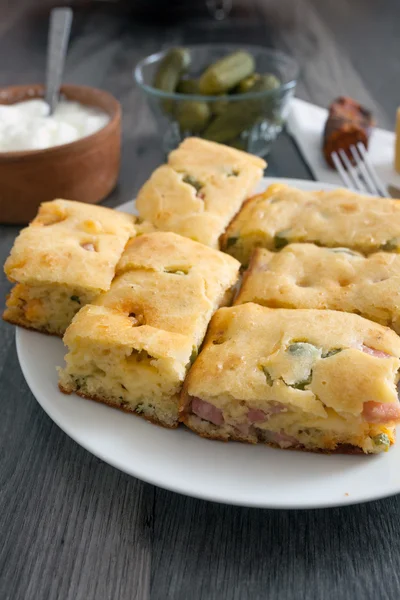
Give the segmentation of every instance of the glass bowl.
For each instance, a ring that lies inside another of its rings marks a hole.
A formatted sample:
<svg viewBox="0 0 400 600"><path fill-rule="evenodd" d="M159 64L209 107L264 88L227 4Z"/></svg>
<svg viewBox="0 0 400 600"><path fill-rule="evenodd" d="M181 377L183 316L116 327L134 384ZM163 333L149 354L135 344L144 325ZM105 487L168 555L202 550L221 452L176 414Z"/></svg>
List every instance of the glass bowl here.
<svg viewBox="0 0 400 600"><path fill-rule="evenodd" d="M247 51L254 57L257 73L275 75L280 81L279 87L265 91L206 96L198 94L189 94L164 92L152 86L159 64L170 49L151 55L140 61L134 70L134 79L145 94L155 118L163 140L164 150L168 153L178 145L185 137L196 136L226 144L262 156L267 155L273 142L281 131L287 117L290 100L294 94L299 69L295 60L282 52L266 48L255 46L220 44L207 44L203 45L184 46L190 51L191 62L188 72L184 75L196 79L210 65L220 58L239 50ZM225 115L224 122L218 121L216 126L209 127L220 115Z"/></svg>

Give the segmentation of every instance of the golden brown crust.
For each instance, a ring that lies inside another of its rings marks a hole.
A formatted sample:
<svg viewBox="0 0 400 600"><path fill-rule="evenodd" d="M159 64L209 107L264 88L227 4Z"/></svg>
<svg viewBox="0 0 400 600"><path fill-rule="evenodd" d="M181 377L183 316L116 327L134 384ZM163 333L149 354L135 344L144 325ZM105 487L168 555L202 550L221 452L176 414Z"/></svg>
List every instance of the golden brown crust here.
<svg viewBox="0 0 400 600"><path fill-rule="evenodd" d="M49 331L44 328L30 327L27 325L22 323L15 319L16 320L6 317L7 309L3 312L2 317L2 319L6 322L13 325L18 326L25 329L29 331L35 331L44 334L61 338L63 337L63 334L52 332Z"/></svg>
<svg viewBox="0 0 400 600"><path fill-rule="evenodd" d="M60 370L61 383L69 389L74 388L73 379L92 372L90 383L80 386L80 390L91 396L104 396L119 405L118 383L124 388L123 398L135 404L141 398L152 397L150 409L144 403L143 414L154 414L170 423L178 418L178 395L191 360L202 341L212 314L222 304L230 300L232 287L236 282L240 263L226 254L171 232L158 232L141 235L130 242L117 268L117 275L106 293L81 309L66 331L64 342L69 351L66 357L66 368ZM71 387L67 378L72 378Z"/></svg>
<svg viewBox="0 0 400 600"><path fill-rule="evenodd" d="M387 423L371 424L360 417L370 398L383 403L390 402L397 408L396 377L400 354L400 339L393 331L354 315L334 311L270 309L250 303L219 310L213 317L201 352L186 378L180 400L180 420L190 428L207 437L258 443L298 444L311 451L315 448L328 452L338 444L336 452L352 452L358 447L367 454L384 450L374 445L375 436L384 434L393 442L392 432L395 419L388 417ZM190 398L196 398L216 411L218 426L200 418L204 413L190 414ZM280 411L269 413L267 425L264 418L254 417L263 424L254 424L250 411L261 411L261 415L267 415L277 404ZM378 356L369 354L368 349L378 351ZM303 389L295 384L304 381ZM293 343L293 351L287 351ZM351 447L340 445L349 443Z"/></svg>
<svg viewBox="0 0 400 600"><path fill-rule="evenodd" d="M88 352L92 353L100 347L108 348L125 347L127 356L132 349L139 351L146 351L150 356L160 359L170 359L186 365L193 348L193 341L189 336L169 331L146 324L142 324L120 310L98 305L85 305L77 314L68 328L63 339L65 345L71 350L86 347Z"/></svg>
<svg viewBox="0 0 400 600"><path fill-rule="evenodd" d="M304 191L282 184L271 184L265 192L253 197L250 201L245 203L230 225L222 241L222 248L228 253L236 257L244 264L248 264L252 250L259 246L276 252L289 243L314 243L326 247L347 247L367 255L383 250L387 252L400 252L399 228L400 224L400 207L396 200L387 200L377 197L364 196L346 189L338 189L326 191Z"/></svg>
<svg viewBox="0 0 400 600"><path fill-rule="evenodd" d="M250 203L256 198L263 195L263 193L258 194L254 194L246 199L243 203L239 210L234 215L226 228L225 232L220 236L219 241L219 246L222 251L225 251L228 238L230 237L230 232L233 228L236 220L244 209Z"/></svg>
<svg viewBox="0 0 400 600"><path fill-rule="evenodd" d="M155 170L150 178L142 187L137 197L136 206L141 216L151 221L160 230L175 232L217 249L219 237L235 213L239 211L244 199L254 188L261 178L266 164L262 159L215 142L197 138L186 138L177 149L170 153L168 163Z"/></svg>
<svg viewBox="0 0 400 600"><path fill-rule="evenodd" d="M350 444L339 444L336 448L331 450L323 449L312 449L299 446L295 446L283 448L278 445L271 442L261 442L253 440L244 440L239 434L236 436L231 434L228 438L212 432L208 432L189 424L187 418L185 416L179 420L192 431L199 435L200 437L216 441L226 442L233 441L243 443L250 443L254 445L259 444L266 445L273 448L293 451L310 452L320 454L339 454L356 455L365 454L361 448Z"/></svg>
<svg viewBox="0 0 400 600"><path fill-rule="evenodd" d="M249 279L254 273L255 266L258 262L260 253L262 252L262 248L255 248L253 251L248 268L243 272L241 285L238 293L235 299L233 304L236 305L242 304L242 299L243 291ZM252 300L253 302L257 302L256 300Z"/></svg>
<svg viewBox="0 0 400 600"><path fill-rule="evenodd" d="M241 415L240 400L260 398L260 402L276 401L284 403L288 402L316 418L326 419L325 405L341 412L357 415L362 411L363 404L372 393L376 402L397 402L397 397L394 378L399 364L400 354L400 338L391 330L353 314L335 311L308 309L271 309L250 303L219 309L212 318L201 353L187 376L185 388L190 395L210 400L220 408L235 410L235 418ZM293 382L301 379L302 372L293 372L302 362L298 359L287 361L286 347L294 341L305 341L319 349L313 364L313 377L308 390L303 391L292 388ZM360 350L364 346L391 355L380 360ZM322 358L322 353L327 353L334 348L341 348L340 352L328 360ZM265 365L274 381L273 386L269 385L260 365ZM234 407L228 404L227 395L236 399ZM283 371L286 379L281 381ZM217 398L222 398L219 406Z"/></svg>
<svg viewBox="0 0 400 600"><path fill-rule="evenodd" d="M314 309L323 310L327 309L357 314L400 332L400 254L384 252L378 252L365 257L359 253L343 248L334 249L324 248L308 243L296 243L288 245L278 252L272 252L263 248L255 248L239 294L235 301L236 305L248 302L253 302L272 308Z"/></svg>
<svg viewBox="0 0 400 600"><path fill-rule="evenodd" d="M61 392L67 395L74 393L79 396L85 399L91 400L108 406L127 413L134 414L135 416L143 418L147 421L155 425L161 426L168 429L175 429L178 427L178 423L170 425L160 421L156 419L137 412L129 408L119 405L101 397L84 394L79 391L69 391L64 388L60 382L59 382L58 386Z"/></svg>
<svg viewBox="0 0 400 600"><path fill-rule="evenodd" d="M53 284L76 287L97 292L108 289L115 273L115 267L129 238L135 235L135 217L106 207L88 205L84 203L59 199L42 204L37 215L30 225L22 230L16 239L10 254L4 266L5 272L10 281L32 285L44 285Z"/></svg>

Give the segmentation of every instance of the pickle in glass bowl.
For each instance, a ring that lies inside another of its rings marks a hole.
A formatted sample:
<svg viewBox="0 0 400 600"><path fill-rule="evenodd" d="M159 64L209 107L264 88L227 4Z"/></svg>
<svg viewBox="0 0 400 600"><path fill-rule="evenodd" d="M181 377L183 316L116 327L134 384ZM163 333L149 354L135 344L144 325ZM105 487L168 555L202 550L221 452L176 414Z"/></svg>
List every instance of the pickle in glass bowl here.
<svg viewBox="0 0 400 600"><path fill-rule="evenodd" d="M253 57L249 52L237 51L222 58L209 66L201 76L199 82L199 89L201 94L208 95L217 95L227 92L232 89L237 85L245 78L251 75L255 69L255 61Z"/></svg>
<svg viewBox="0 0 400 600"><path fill-rule="evenodd" d="M199 94L199 83L198 79L192 78L184 78L179 81L177 85L176 92L180 94Z"/></svg>
<svg viewBox="0 0 400 600"><path fill-rule="evenodd" d="M164 56L157 68L154 78L153 84L155 88L167 92L175 92L177 86L182 74L186 71L190 64L190 52L184 48L173 48Z"/></svg>
<svg viewBox="0 0 400 600"><path fill-rule="evenodd" d="M204 130L209 120L211 112L210 109L209 104L205 102L191 101L183 101L178 104L176 111L176 118L181 130L196 133L196 134Z"/></svg>
<svg viewBox="0 0 400 600"><path fill-rule="evenodd" d="M298 71L295 61L283 53L255 46L242 46L226 44L209 44L170 49L148 57L138 64L134 72L136 82L145 94L157 123L157 128L163 138L165 152L169 152L179 144L184 137L194 135L237 147L262 156L268 153L274 140L281 130L286 119L290 100L294 93Z"/></svg>

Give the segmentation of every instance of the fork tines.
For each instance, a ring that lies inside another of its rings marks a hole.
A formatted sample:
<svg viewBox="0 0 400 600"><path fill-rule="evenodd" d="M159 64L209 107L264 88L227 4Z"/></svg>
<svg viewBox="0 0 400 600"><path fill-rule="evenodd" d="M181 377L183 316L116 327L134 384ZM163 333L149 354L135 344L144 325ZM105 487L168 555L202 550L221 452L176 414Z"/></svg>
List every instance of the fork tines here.
<svg viewBox="0 0 400 600"><path fill-rule="evenodd" d="M338 152L334 151L331 155L333 162L343 182L347 187L355 189L361 192L365 192L384 197L390 197L385 186L377 174L370 160L365 146L362 142L358 142L356 146L351 144L350 151L354 160L355 166L353 165L345 151L341 148Z"/></svg>

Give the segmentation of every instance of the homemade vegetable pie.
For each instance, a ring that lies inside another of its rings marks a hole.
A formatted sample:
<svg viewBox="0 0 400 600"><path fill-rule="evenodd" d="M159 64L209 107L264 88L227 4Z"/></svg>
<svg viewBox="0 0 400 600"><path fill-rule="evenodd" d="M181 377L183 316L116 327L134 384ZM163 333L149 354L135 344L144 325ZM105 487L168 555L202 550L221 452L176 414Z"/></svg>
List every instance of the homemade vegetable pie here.
<svg viewBox="0 0 400 600"><path fill-rule="evenodd" d="M291 242L310 242L327 247L346 247L360 252L366 255L379 251L400 252L400 203L395 200L360 195L345 189L313 192L300 190L281 184L273 184L263 193L248 200L240 212L233 220L221 240L221 249L236 257L244 265L248 265L251 254L255 247L263 247L270 250L279 250Z"/></svg>
<svg viewBox="0 0 400 600"><path fill-rule="evenodd" d="M75 317L65 334L64 341L69 350L66 356L66 367L59 370L61 391L68 393L75 392L82 396L96 400L139 414L148 419L168 427L177 427L179 395L188 368L195 358L213 312L220 306L230 302L233 294L232 288L237 280L240 264L228 255L173 233L159 232L139 236L130 242L117 267L117 274L109 291L97 298L93 305L86 306Z"/></svg>
<svg viewBox="0 0 400 600"><path fill-rule="evenodd" d="M190 428L205 437L226 440L231 439L253 443L262 442L282 448L295 448L313 451L378 453L387 450L395 438L394 426L400 421L400 408L396 386L399 376L400 338L391 330L356 315L334 311L271 309L248 303L243 305L218 310L213 318L202 350L186 379L181 402L181 420Z"/></svg>
<svg viewBox="0 0 400 600"><path fill-rule="evenodd" d="M136 202L136 207L141 217L150 221L160 230L175 232L218 249L218 239L260 179L267 164L260 158L223 145L196 138L186 138L177 149L170 153L167 164L157 168L139 192Z"/></svg>
<svg viewBox="0 0 400 600"><path fill-rule="evenodd" d="M378 252L367 257L346 248L323 248L310 244L290 244L277 253L258 248L253 253L249 268L244 277L243 284L235 304L253 302L272 308L300 308L333 309L357 314L392 328L400 334L400 254Z"/></svg>
<svg viewBox="0 0 400 600"><path fill-rule="evenodd" d="M16 240L4 267L5 272L10 281L17 283L8 297L3 318L11 323L51 334L62 335L76 313L80 308L108 289L115 274L115 268L130 237L136 234L135 217L108 208L59 199L41 204L38 214L28 227L22 230Z"/></svg>

